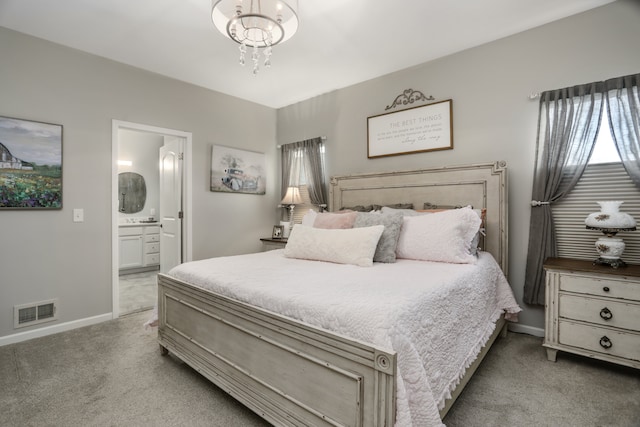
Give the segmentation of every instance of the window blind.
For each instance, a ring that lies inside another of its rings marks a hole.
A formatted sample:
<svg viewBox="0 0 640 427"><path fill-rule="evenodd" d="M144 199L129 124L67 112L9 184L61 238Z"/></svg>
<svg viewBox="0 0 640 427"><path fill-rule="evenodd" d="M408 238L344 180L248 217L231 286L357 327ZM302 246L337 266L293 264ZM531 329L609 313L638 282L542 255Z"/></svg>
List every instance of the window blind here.
<svg viewBox="0 0 640 427"><path fill-rule="evenodd" d="M592 260L596 259L598 255L594 246L596 240L601 236L601 232L586 229L584 221L589 214L599 211L598 201L616 200L623 201L620 210L629 214L640 223L640 190L633 183L621 163L590 164L580 180L571 192L562 200L552 205L552 213L556 229L556 235L559 257ZM632 264L640 264L640 230L616 234L624 240L626 247L621 258L626 262Z"/></svg>
<svg viewBox="0 0 640 427"><path fill-rule="evenodd" d="M308 187L305 185L301 185L298 187L302 200L303 198L303 203L295 206L293 218L293 222L298 224L302 222L303 217L310 209L316 211L320 210L318 206L312 204L309 196Z"/></svg>

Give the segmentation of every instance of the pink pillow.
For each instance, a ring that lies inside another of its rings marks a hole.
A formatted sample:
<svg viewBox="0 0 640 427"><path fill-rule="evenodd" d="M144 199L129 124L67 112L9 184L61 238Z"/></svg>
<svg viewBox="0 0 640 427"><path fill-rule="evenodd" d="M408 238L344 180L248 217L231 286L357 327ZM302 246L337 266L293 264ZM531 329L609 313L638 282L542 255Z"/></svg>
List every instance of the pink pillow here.
<svg viewBox="0 0 640 427"><path fill-rule="evenodd" d="M343 211L345 212L331 213L319 213L316 217L313 226L314 228L333 229L350 229L352 228L357 216L357 212L349 211Z"/></svg>

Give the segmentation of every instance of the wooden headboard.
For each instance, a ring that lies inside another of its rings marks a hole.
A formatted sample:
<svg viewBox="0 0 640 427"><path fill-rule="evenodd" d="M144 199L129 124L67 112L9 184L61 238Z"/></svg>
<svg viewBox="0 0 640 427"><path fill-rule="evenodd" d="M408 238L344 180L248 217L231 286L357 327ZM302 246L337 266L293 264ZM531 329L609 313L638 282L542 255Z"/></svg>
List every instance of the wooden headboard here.
<svg viewBox="0 0 640 427"><path fill-rule="evenodd" d="M508 234L507 175L506 162L501 161L493 163L434 168L420 170L357 174L331 177L330 190L329 210L334 211L360 205L387 205L403 203L412 203L415 209L422 209L425 203L450 206L471 205L475 208L486 210L484 250L492 254L507 276L508 266Z"/></svg>

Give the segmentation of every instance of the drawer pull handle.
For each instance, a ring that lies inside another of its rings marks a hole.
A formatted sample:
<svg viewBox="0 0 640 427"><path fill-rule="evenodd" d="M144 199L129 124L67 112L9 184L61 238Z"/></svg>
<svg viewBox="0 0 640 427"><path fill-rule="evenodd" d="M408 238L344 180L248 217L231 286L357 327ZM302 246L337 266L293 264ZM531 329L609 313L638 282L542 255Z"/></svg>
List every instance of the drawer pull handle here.
<svg viewBox="0 0 640 427"><path fill-rule="evenodd" d="M604 288L603 286L603 291L605 292L609 292L610 290L610 288L606 286Z"/></svg>
<svg viewBox="0 0 640 427"><path fill-rule="evenodd" d="M606 336L604 336L600 339L599 343L603 348L608 349L612 347L612 343L610 339Z"/></svg>
<svg viewBox="0 0 640 427"><path fill-rule="evenodd" d="M610 320L613 316L612 312L606 307L600 311L600 317L604 320Z"/></svg>

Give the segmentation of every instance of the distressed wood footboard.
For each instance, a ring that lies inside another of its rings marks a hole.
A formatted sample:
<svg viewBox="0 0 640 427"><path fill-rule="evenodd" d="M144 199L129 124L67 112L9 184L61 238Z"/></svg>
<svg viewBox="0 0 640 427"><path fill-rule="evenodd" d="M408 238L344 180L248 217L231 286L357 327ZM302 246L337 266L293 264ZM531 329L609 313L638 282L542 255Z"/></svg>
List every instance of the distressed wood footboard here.
<svg viewBox="0 0 640 427"><path fill-rule="evenodd" d="M393 426L395 415L395 396L396 354L346 337L333 334L326 331L204 290L160 273L158 277L159 342L162 349L172 353L262 417L275 425L294 426Z"/></svg>

